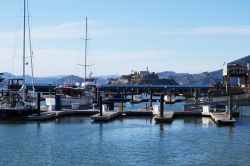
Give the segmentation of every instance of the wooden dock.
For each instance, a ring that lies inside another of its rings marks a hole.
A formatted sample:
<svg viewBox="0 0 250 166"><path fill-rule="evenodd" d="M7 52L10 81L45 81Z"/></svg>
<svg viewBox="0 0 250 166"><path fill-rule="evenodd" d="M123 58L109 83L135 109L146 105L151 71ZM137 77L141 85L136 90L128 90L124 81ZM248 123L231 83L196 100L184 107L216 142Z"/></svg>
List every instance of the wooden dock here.
<svg viewBox="0 0 250 166"><path fill-rule="evenodd" d="M201 117L206 116L211 117L212 120L218 125L234 125L235 121L237 120L233 119L235 118L229 119L227 112L207 112L207 113L196 110L194 111L173 111L165 112L163 113L163 117L161 117L159 113L155 115L152 110L142 109L132 110L119 112L111 111L103 112L103 116L100 116L99 110L93 109L83 110L79 110L63 109L65 110L57 111L41 111L40 116L36 115L32 115L28 116L28 120L37 121L41 121L50 120L65 116L75 115L90 116L93 121L107 121L117 118L115 117L124 116L124 117L131 116L149 116L153 117L154 116L155 121L158 122L167 122L167 123L171 122L177 117L188 117L192 116ZM233 116L237 116L239 114L233 113Z"/></svg>
<svg viewBox="0 0 250 166"><path fill-rule="evenodd" d="M173 121L174 113L175 112L171 111L169 112L165 112L163 113L163 117L160 116L160 114L157 114L154 118L156 122L172 122Z"/></svg>
<svg viewBox="0 0 250 166"><path fill-rule="evenodd" d="M28 120L38 121L49 120L55 119L59 117L73 115L93 115L99 113L99 110L87 109L89 110L76 110L64 109L66 110L56 111L44 111L40 113L40 116L36 115L32 115L28 116Z"/></svg>
<svg viewBox="0 0 250 166"><path fill-rule="evenodd" d="M208 113L210 115L211 119L213 119L217 125L234 125L234 124L236 120L234 118L230 119L229 118L228 114L225 112L212 112ZM206 115L207 117L207 114Z"/></svg>
<svg viewBox="0 0 250 166"><path fill-rule="evenodd" d="M160 117L160 114L157 114L154 118L156 122L172 122L175 117L185 117L192 116L201 117L206 116L211 117L212 120L218 125L234 125L234 124L236 120L234 118L230 119L229 118L228 114L225 112L210 112L206 113L199 111L171 111L169 112L165 112L163 113L163 117Z"/></svg>
<svg viewBox="0 0 250 166"><path fill-rule="evenodd" d="M136 109L138 110L133 110L119 112L123 115L130 116L153 116L153 111L152 110L140 109Z"/></svg>
<svg viewBox="0 0 250 166"><path fill-rule="evenodd" d="M100 113L96 114L92 116L91 115L91 119L93 119L95 121L108 121L112 119L121 115L121 113L120 112L110 111L106 111L108 112L103 112L103 114L101 117Z"/></svg>
<svg viewBox="0 0 250 166"><path fill-rule="evenodd" d="M37 121L42 121L54 119L56 118L56 112L48 111L50 112L41 112L40 116L36 115L32 115L28 116L28 120Z"/></svg>

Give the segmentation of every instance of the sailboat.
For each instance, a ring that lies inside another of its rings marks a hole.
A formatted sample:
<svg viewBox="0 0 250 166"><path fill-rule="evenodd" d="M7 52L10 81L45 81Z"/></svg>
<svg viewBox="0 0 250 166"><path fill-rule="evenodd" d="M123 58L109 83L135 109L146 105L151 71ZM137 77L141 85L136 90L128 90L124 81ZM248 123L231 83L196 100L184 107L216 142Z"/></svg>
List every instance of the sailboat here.
<svg viewBox="0 0 250 166"><path fill-rule="evenodd" d="M93 98L90 87L95 86L95 79L90 75L87 79L86 69L88 65L87 64L87 42L89 39L88 40L87 27L87 17L86 20L86 31L84 41L85 39L85 64L80 66L84 66L85 68L85 75L84 84L81 85L83 86L73 85L67 85L56 87L55 90L57 94L61 95L61 107L63 108L67 108L71 107L73 109L84 108L88 108L92 107L93 102ZM50 106L55 105L55 98L51 96L45 98L46 105L50 107ZM54 108L52 107L51 107L52 109Z"/></svg>
<svg viewBox="0 0 250 166"><path fill-rule="evenodd" d="M26 102L27 92L25 78L25 69L26 61L25 63L26 53L25 51L26 43L26 0L24 0L24 8L23 37L23 78L19 78L9 79L7 82L7 89L5 93L2 91L1 103L0 108L0 117L3 118L23 117L27 117L28 115L32 114L34 109L34 105L28 102Z"/></svg>
<svg viewBox="0 0 250 166"><path fill-rule="evenodd" d="M85 40L85 54L84 56L85 60L85 64L83 65L79 64L77 65L84 66L85 70L84 81L81 86L85 88L85 89L89 89L96 88L96 78L92 76L93 74L94 73L90 72L87 78L87 67L92 66L88 64L87 63L87 45L88 47L87 41L89 40L88 35L88 25L87 27L88 23L87 18L86 16L86 25L85 38L82 39Z"/></svg>

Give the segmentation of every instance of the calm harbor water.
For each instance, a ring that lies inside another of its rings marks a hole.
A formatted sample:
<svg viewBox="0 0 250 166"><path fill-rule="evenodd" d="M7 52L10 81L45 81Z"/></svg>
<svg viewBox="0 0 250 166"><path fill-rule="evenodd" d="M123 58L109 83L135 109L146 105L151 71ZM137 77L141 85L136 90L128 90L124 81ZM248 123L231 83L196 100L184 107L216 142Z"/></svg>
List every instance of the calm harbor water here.
<svg viewBox="0 0 250 166"><path fill-rule="evenodd" d="M174 120L171 124L155 124L152 118L122 118L106 123L92 123L90 117L66 117L55 120L44 122L9 121L0 120L0 165L99 165L106 166L113 165L141 165L145 166L150 165L239 165L249 165L250 161L249 155L250 153L250 116L244 116L237 119L237 124L233 127L218 127L208 118L187 118ZM249 112L248 108L242 108L242 112Z"/></svg>

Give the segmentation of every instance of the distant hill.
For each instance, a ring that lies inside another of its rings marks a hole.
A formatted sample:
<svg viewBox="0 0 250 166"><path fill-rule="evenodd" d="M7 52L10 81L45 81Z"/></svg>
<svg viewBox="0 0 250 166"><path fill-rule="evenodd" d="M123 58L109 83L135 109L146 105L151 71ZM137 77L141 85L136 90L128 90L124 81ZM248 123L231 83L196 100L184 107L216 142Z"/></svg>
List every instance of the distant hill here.
<svg viewBox="0 0 250 166"><path fill-rule="evenodd" d="M35 77L34 80L35 84L51 84L57 80L65 76L62 75L60 76L56 76L40 77ZM4 74L6 80L14 78L22 78L22 76L17 76L13 74L6 72ZM32 77L28 75L25 76L26 82L27 84L31 84L32 82Z"/></svg>
<svg viewBox="0 0 250 166"><path fill-rule="evenodd" d="M58 79L53 82L53 84L59 85L68 84L74 84L79 83L81 84L84 80L83 78L73 75L68 75L70 76L66 76L62 78Z"/></svg>
<svg viewBox="0 0 250 166"><path fill-rule="evenodd" d="M250 63L250 55L247 56L231 62L230 63L242 64L245 64Z"/></svg>
<svg viewBox="0 0 250 166"><path fill-rule="evenodd" d="M179 85L174 79L168 78L159 78L159 76L153 72L154 73L151 73L149 72L144 74L136 73L131 74L127 75L122 75L121 77L114 79L115 78L110 79L108 84L134 84L141 85L145 84L154 85Z"/></svg>
<svg viewBox="0 0 250 166"><path fill-rule="evenodd" d="M157 81L153 84L155 84L159 83L164 84L167 82L170 84L174 84L176 80L176 84L184 85L207 86L212 83L221 82L222 80L222 69L211 72L205 72L196 74L182 73L177 73L173 71L166 71L157 73L157 76L164 82L156 82L158 81L156 80L151 80L152 83L152 81ZM60 76L39 77L35 77L34 82L35 80L35 84L63 84L74 83L74 84L77 82L81 83L83 82L83 78L78 76L72 75L67 76L63 75L58 75ZM105 75L97 77L97 84L106 84L109 79L110 78L117 79L121 76L117 75ZM247 56L231 62L229 63L245 64L250 63L250 55L248 56ZM10 73L6 72L5 73L4 72L6 81L7 80L11 78L22 78L22 76L16 76ZM138 83L143 84L143 83L147 84L151 81L150 80L145 78L143 79L137 79ZM31 85L32 80L32 76L26 76L26 82ZM156 78L151 78L154 79Z"/></svg>
<svg viewBox="0 0 250 166"><path fill-rule="evenodd" d="M221 82L222 82L223 78L222 73L222 69L211 72L205 72L197 74L181 73L177 73L170 71L168 71L157 73L160 78L169 78L173 79L179 83L181 85L186 85L207 86L212 83ZM250 55L231 62L229 63L245 64L250 63ZM235 80L234 81L235 83Z"/></svg>
<svg viewBox="0 0 250 166"><path fill-rule="evenodd" d="M69 75L67 76L63 75L59 75L57 76L39 77L35 77L34 80L35 84L57 84L55 85L64 84L75 84L76 82L81 83L85 80L81 77L74 75ZM109 77L110 78L115 78L120 77L117 75L106 75L101 76L98 76L97 79L97 84L106 84ZM6 80L14 78L22 78L22 76L17 76L13 74L6 72L4 72L5 78ZM27 84L31 84L32 82L32 77L28 75L25 76L26 82Z"/></svg>

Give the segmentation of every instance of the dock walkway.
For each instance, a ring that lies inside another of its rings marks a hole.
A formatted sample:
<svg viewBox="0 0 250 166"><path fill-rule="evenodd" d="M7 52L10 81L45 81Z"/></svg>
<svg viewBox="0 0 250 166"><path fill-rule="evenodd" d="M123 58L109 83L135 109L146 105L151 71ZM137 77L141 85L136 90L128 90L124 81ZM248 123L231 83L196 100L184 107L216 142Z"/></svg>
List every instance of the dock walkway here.
<svg viewBox="0 0 250 166"><path fill-rule="evenodd" d="M59 117L70 115L93 115L99 113L99 110L90 109L86 110L77 110L63 109L65 110L57 111L44 111L40 113L40 116L36 115L32 115L28 116L28 120L40 121L44 120L48 120L55 119Z"/></svg>
<svg viewBox="0 0 250 166"><path fill-rule="evenodd" d="M93 119L95 121L108 121L112 119L121 115L120 112L110 111L106 111L108 112L103 112L103 115L100 115L100 113L96 114L92 116L91 115L91 119Z"/></svg>
<svg viewBox="0 0 250 166"><path fill-rule="evenodd" d="M160 116L160 114L158 114L154 117L156 122L172 122L173 121L174 113L175 112L171 111L169 112L165 112L163 113L163 117Z"/></svg>
<svg viewBox="0 0 250 166"><path fill-rule="evenodd" d="M171 122L177 117L181 117L194 116L199 117L208 116L218 125L232 125L237 121L233 118L229 119L227 112L210 112L206 113L199 111L173 111L165 112L163 113L163 117L161 117L159 113L155 115L152 110L141 109L125 111L118 112L114 111L104 111L102 116L100 116L99 110L94 109L82 110L75 110L65 109L61 111L42 111L40 115L41 116L36 115L32 115L28 116L28 120L39 121L50 120L65 116L73 115L77 115L90 116L93 121L109 121L116 118L117 117L121 116L125 117L130 116L147 116L154 117L155 121L158 122L163 122L167 123ZM232 114L235 115L235 113Z"/></svg>
<svg viewBox="0 0 250 166"><path fill-rule="evenodd" d="M153 112L152 111L148 111L143 109L137 109L139 110L123 111L119 112L111 111L103 112L103 114L101 117L100 113L96 114L92 116L91 117L92 120L97 121L108 121L120 116L153 116Z"/></svg>
<svg viewBox="0 0 250 166"><path fill-rule="evenodd" d="M175 117L180 117L195 116L200 117L207 116L211 117L212 120L218 125L235 125L233 124L237 121L234 118L230 119L227 113L228 112L212 112L204 113L200 111L177 111L175 112L171 111L169 112L165 112L163 113L163 117L160 116L160 114L157 114L154 118L156 122L172 122Z"/></svg>
<svg viewBox="0 0 250 166"><path fill-rule="evenodd" d="M231 119L229 119L229 115L225 112L210 112L208 113L204 113L201 115L206 116L210 116L211 118L212 119L213 119L216 124L221 125L232 125L237 121L233 118Z"/></svg>

